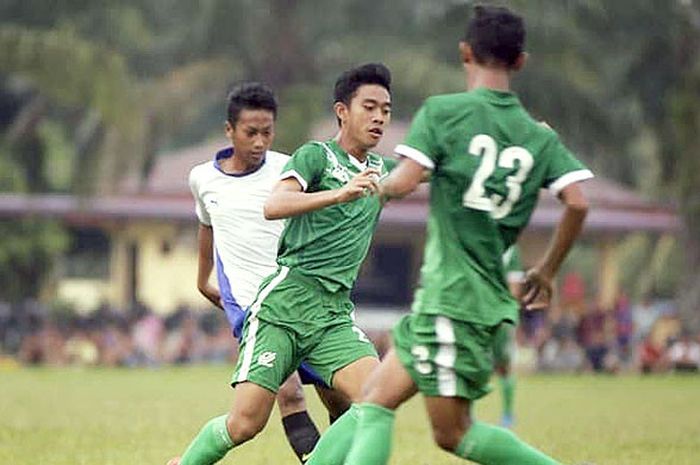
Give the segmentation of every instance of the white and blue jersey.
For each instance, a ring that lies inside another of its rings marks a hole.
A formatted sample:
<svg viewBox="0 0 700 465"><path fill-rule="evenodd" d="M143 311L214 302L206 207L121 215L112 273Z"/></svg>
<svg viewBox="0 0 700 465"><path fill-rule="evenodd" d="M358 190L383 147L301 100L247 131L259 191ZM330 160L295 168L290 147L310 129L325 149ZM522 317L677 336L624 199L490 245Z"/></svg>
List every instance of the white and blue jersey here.
<svg viewBox="0 0 700 465"><path fill-rule="evenodd" d="M219 165L223 159L234 156L233 147L218 151L214 160L195 166L190 172L189 183L196 202L196 212L200 223L213 227L214 253L219 288L227 317L241 323L243 313L252 303L262 280L277 269L276 258L278 242L284 227L284 220L269 221L264 218L263 207L274 185L278 182L280 174L289 157L281 153L268 151L262 164L256 171L240 175L224 173ZM240 328L233 329L239 337Z"/></svg>
<svg viewBox="0 0 700 465"><path fill-rule="evenodd" d="M277 267L276 259L279 239L284 229L284 220L268 220L264 218L263 207L274 185L279 181L282 170L289 159L288 155L269 150L262 165L255 171L241 175L229 174L222 171L220 162L229 157L235 156L233 148L226 148L217 153L214 160L197 165L190 171L189 184L195 200L197 217L201 223L212 228L218 285L225 313L235 337L240 339L247 308L252 304L262 280L276 271ZM304 381L315 382L321 379L301 368L300 373Z"/></svg>

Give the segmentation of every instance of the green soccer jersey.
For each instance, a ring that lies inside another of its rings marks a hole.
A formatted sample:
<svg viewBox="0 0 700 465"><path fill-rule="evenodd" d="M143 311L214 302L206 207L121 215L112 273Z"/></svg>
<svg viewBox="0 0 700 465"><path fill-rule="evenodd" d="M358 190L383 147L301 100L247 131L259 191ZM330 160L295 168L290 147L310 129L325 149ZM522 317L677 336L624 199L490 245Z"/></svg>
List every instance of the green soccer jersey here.
<svg viewBox="0 0 700 465"><path fill-rule="evenodd" d="M414 311L430 314L442 314L454 319L493 326L503 320L517 321L517 305L508 290L505 280L502 256L528 222L536 204L540 188L546 187L556 194L568 184L592 177L592 173L565 148L554 131L531 118L514 94L481 88L469 92L429 98L416 115L405 142L396 148L397 154L411 158L432 171L430 210L428 221L428 233L420 286L414 302Z"/></svg>
<svg viewBox="0 0 700 465"><path fill-rule="evenodd" d="M288 219L279 244L278 263L317 280L327 291L334 292L351 289L357 277L360 266L367 253L382 206L378 195L369 195L354 201L327 207ZM368 168L376 168L384 177L393 163L374 153L368 153L364 164L345 152L334 140L324 142L309 142L298 149L282 171L281 179L293 177L298 180L304 191L309 193L340 188L357 174Z"/></svg>

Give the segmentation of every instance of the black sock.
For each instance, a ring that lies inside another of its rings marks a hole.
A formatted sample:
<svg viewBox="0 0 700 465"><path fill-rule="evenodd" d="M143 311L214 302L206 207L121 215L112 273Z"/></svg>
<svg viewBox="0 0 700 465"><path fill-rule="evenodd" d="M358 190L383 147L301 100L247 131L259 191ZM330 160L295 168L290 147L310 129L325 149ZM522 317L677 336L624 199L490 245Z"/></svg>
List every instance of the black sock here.
<svg viewBox="0 0 700 465"><path fill-rule="evenodd" d="M282 420L283 426L288 440L294 451L301 463L304 463L314 448L319 439L319 433L314 423L306 411L303 411L286 416Z"/></svg>

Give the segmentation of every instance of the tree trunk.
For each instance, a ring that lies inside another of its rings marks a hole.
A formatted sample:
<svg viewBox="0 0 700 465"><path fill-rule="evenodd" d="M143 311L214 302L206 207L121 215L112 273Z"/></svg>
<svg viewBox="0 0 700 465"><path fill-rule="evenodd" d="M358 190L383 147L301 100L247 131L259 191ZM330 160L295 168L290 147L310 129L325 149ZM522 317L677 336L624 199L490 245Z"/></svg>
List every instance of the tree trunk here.
<svg viewBox="0 0 700 465"><path fill-rule="evenodd" d="M304 43L298 18L297 10L298 6L294 0L270 0L271 27L266 33L270 35L267 41L268 57L263 63L263 77L265 82L277 90L299 82L312 80L316 76L314 59L309 55L309 47Z"/></svg>
<svg viewBox="0 0 700 465"><path fill-rule="evenodd" d="M678 135L679 149L677 171L677 179L679 195L679 208L683 224L681 236L683 252L685 260L685 280L679 292L679 308L682 319L696 329L700 329L700 184L697 179L700 172L700 154L697 150L700 146L700 111L696 103L700 100L700 70L696 70L695 75L685 81L676 99L674 117Z"/></svg>

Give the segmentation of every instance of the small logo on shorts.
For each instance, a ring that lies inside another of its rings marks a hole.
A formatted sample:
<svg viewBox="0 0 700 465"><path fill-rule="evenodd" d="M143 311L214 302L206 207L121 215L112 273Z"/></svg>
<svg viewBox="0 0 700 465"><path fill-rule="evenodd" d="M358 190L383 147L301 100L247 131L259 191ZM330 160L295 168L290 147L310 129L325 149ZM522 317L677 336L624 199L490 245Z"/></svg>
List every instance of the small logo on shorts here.
<svg viewBox="0 0 700 465"><path fill-rule="evenodd" d="M271 352L267 351L269 352L263 352L258 358L258 364L269 368L272 368L274 362L276 358L276 354L275 352Z"/></svg>

